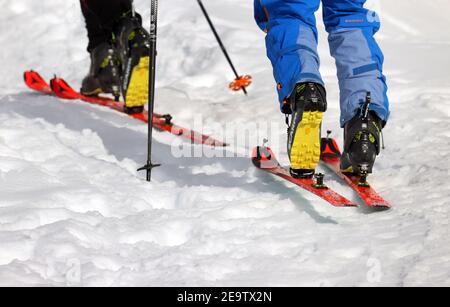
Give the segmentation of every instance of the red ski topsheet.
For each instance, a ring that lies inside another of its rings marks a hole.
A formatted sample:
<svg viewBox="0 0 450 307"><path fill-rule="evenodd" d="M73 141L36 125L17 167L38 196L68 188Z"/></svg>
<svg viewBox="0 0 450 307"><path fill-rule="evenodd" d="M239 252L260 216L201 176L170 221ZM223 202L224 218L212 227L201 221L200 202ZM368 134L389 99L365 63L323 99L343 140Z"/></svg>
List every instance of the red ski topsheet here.
<svg viewBox="0 0 450 307"><path fill-rule="evenodd" d="M348 184L359 196L367 206L377 208L391 208L391 205L378 194L372 187L368 186L362 186L359 184L360 180L360 176L346 174L342 173L340 167L340 162L341 152L337 143L334 139L324 138L322 141L322 152L321 159L324 164Z"/></svg>
<svg viewBox="0 0 450 307"><path fill-rule="evenodd" d="M52 94L52 91L49 85L37 72L33 71L26 71L24 74L24 80L26 85L33 90L48 94Z"/></svg>
<svg viewBox="0 0 450 307"><path fill-rule="evenodd" d="M118 102L110 98L85 96L76 91L64 80L56 77L51 80L50 85L35 71L28 71L24 73L24 79L27 86L32 89L47 94L53 94L59 98L71 100L81 100L92 104L104 106L115 110L125 114L124 111L124 102ZM214 139L208 136L202 134L176 125L170 122L170 118L167 116L158 114L154 114L153 119L153 125L155 129L168 132L175 135L184 137L195 143L215 147L227 147L226 143ZM126 114L145 123L148 123L148 113L146 110L145 112L136 114Z"/></svg>
<svg viewBox="0 0 450 307"><path fill-rule="evenodd" d="M359 185L360 177L356 176L346 175L340 171L340 159L335 159L325 158L322 160L327 167L332 170L352 188L356 192L366 205L370 207L391 208L391 205L382 197L371 187L361 186Z"/></svg>
<svg viewBox="0 0 450 307"><path fill-rule="evenodd" d="M255 166L262 170L280 177L320 197L335 207L357 207L357 204L347 199L329 188L318 188L314 187L316 182L312 179L297 179L292 177L288 171L279 164L270 148L265 148L265 151L261 151L261 146L254 149L252 156L252 160ZM262 152L267 152L267 154L262 154Z"/></svg>

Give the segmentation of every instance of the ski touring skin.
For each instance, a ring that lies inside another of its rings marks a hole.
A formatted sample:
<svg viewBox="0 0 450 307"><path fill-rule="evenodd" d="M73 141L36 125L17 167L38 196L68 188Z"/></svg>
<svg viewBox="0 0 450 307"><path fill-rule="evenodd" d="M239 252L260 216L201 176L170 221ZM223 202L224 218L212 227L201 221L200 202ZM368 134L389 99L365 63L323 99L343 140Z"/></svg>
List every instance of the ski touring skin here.
<svg viewBox="0 0 450 307"><path fill-rule="evenodd" d="M322 138L322 149L321 160L324 165L332 171L354 190L365 204L369 207L373 208L386 209L391 208L391 204L378 194L368 183L362 184L360 176L348 174L341 172L340 164L341 152L335 140L331 138Z"/></svg>
<svg viewBox="0 0 450 307"><path fill-rule="evenodd" d="M323 180L323 175L319 174L315 180L311 178L307 179L299 179L293 178L288 170L280 165L271 149L264 146L259 146L254 149L252 155L252 163L259 169L284 179L298 186L307 191L312 193L326 201L334 207L357 207L358 205L351 201L324 185Z"/></svg>
<svg viewBox="0 0 450 307"><path fill-rule="evenodd" d="M24 73L24 80L26 85L33 90L44 94L53 95L59 98L69 100L78 100L93 104L107 107L129 116L145 123L148 123L148 115L147 111L135 114L128 114L124 112L124 103L109 98L96 96L84 96L74 89L63 79L55 77L48 83L36 72L31 70ZM177 136L181 136L197 144L201 144L213 147L227 147L226 143L214 139L210 137L183 127L173 124L171 115L162 115L154 113L153 118L153 124L154 128L160 131L165 131Z"/></svg>

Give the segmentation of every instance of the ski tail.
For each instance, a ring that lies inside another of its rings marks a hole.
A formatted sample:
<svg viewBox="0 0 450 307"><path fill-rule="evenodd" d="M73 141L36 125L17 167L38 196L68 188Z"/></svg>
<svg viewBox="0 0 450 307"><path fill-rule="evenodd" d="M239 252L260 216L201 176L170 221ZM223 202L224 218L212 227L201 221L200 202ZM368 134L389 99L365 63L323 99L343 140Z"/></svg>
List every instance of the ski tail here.
<svg viewBox="0 0 450 307"><path fill-rule="evenodd" d="M265 169L273 169L279 167L279 163L275 160L275 156L273 152L270 148L262 146L258 146L253 150L252 155L252 161L254 165L258 168Z"/></svg>
<svg viewBox="0 0 450 307"><path fill-rule="evenodd" d="M114 100L110 98L98 96L87 96L83 95L71 87L64 79L55 77L48 83L36 72L31 70L24 72L24 81L27 86L34 91L45 94L52 95L65 100L80 100L92 104L107 107L129 116L144 123L148 123L148 112L144 110L144 112L132 114L126 113L124 109L124 102ZM160 131L164 131L172 134L176 136L180 136L191 141L192 143L215 147L228 147L227 143L215 139L210 136L176 125L172 121L172 116L168 115L161 115L154 112L153 120L153 124L156 129Z"/></svg>
<svg viewBox="0 0 450 307"><path fill-rule="evenodd" d="M86 96L73 89L64 79L55 77L50 81L50 85L54 95L62 99L73 100L81 100L88 103L93 104L104 106L118 111L123 113L124 106L123 102L118 102L112 99L107 98L98 96ZM131 116L140 119L143 114L134 114L137 116Z"/></svg>
<svg viewBox="0 0 450 307"><path fill-rule="evenodd" d="M76 91L71 87L69 85L65 80L55 77L50 81L50 85L53 92L57 97L65 99L72 100L81 99L82 95Z"/></svg>
<svg viewBox="0 0 450 307"><path fill-rule="evenodd" d="M24 81L25 83L29 88L42 93L50 94L53 92L52 91L49 84L42 78L40 74L32 70L30 70L24 72Z"/></svg>
<svg viewBox="0 0 450 307"><path fill-rule="evenodd" d="M341 157L341 151L335 139L329 138L322 138L321 143L321 160L328 159L334 160L338 159L338 161Z"/></svg>

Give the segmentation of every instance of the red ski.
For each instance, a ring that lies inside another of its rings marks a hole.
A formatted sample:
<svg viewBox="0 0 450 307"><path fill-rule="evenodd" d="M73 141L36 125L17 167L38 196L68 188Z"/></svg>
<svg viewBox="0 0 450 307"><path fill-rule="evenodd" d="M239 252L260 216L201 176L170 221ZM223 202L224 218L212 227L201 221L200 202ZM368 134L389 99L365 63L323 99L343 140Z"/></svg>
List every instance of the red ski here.
<svg viewBox="0 0 450 307"><path fill-rule="evenodd" d="M322 154L321 159L324 164L348 184L359 196L365 204L369 207L385 209L391 208L391 204L382 197L368 184L363 185L360 183L361 179L359 176L346 174L341 171L340 166L340 162L341 152L337 143L334 139L328 138L322 138Z"/></svg>
<svg viewBox="0 0 450 307"><path fill-rule="evenodd" d="M124 114L124 102L119 102L109 98L96 96L97 97L84 96L72 88L64 79L54 77L49 84L35 71L25 71L24 76L25 84L31 89L45 94L54 95L61 99L74 100L80 100L88 103L107 107L122 113ZM165 131L175 135L184 137L194 143L206 145L214 147L227 147L226 143L214 139L208 136L199 133L176 125L172 123L172 117L169 115L161 115L155 113L153 117L153 124L154 128L160 131ZM148 123L148 114L146 110L145 112L136 114L126 114L144 123Z"/></svg>
<svg viewBox="0 0 450 307"><path fill-rule="evenodd" d="M255 166L260 169L284 179L318 196L332 205L336 207L357 207L358 205L342 196L331 189L325 186L320 178L316 181L312 179L297 179L292 177L289 171L280 165L271 149L267 147L258 147L254 149L252 156L252 161Z"/></svg>
<svg viewBox="0 0 450 307"><path fill-rule="evenodd" d="M24 81L27 86L31 89L42 93L51 95L52 91L48 83L36 72L31 70L32 71L26 71L24 74Z"/></svg>

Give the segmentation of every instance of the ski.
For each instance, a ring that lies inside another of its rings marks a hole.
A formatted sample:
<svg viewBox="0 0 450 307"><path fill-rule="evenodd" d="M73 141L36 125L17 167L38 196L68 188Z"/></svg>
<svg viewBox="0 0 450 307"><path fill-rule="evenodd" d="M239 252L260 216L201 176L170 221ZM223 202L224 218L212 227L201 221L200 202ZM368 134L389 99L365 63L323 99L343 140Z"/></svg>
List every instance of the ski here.
<svg viewBox="0 0 450 307"><path fill-rule="evenodd" d="M358 205L337 193L323 184L323 176L319 175L317 181L311 178L307 179L299 179L293 178L288 170L280 165L271 149L267 147L261 146L255 148L252 154L252 162L257 168L286 180L298 186L307 191L312 193L326 201L333 206L338 207L357 207Z"/></svg>
<svg viewBox="0 0 450 307"><path fill-rule="evenodd" d="M388 202L382 197L367 183L361 185L361 179L359 176L346 174L341 171L340 166L340 162L341 152L337 143L334 139L330 138L322 138L322 149L321 160L325 166L335 173L339 177L355 191L361 199L368 207L384 209L388 209L392 207L389 202Z"/></svg>
<svg viewBox="0 0 450 307"><path fill-rule="evenodd" d="M53 94L49 84L36 72L32 70L28 71L24 71L24 81L26 85L26 86L35 91L46 94L51 95Z"/></svg>
<svg viewBox="0 0 450 307"><path fill-rule="evenodd" d="M135 114L128 114L124 112L124 103L109 98L96 96L96 97L82 95L71 87L64 79L55 77L48 83L36 72L31 70L24 73L24 80L26 85L33 90L44 94L53 95L59 98L67 100L80 100L95 105L104 106L130 116L135 119L148 124L148 115L147 111ZM154 128L160 131L165 131L177 136L181 136L197 144L201 144L213 147L227 147L226 143L216 140L209 136L204 135L186 128L181 127L173 123L171 115L163 115L155 113L153 117L153 124Z"/></svg>

